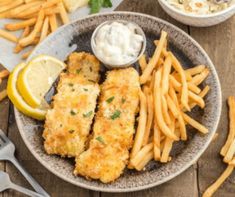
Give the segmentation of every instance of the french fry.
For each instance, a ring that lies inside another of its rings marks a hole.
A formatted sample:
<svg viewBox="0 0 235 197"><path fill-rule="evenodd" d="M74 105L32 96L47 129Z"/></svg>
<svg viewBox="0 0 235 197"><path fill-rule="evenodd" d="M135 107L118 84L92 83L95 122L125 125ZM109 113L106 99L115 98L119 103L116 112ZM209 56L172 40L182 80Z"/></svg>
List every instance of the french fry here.
<svg viewBox="0 0 235 197"><path fill-rule="evenodd" d="M232 142L229 147L229 148L224 157L223 161L226 163L230 162L232 159L234 155L235 151L235 140L234 138Z"/></svg>
<svg viewBox="0 0 235 197"><path fill-rule="evenodd" d="M22 46L26 46L31 44L37 35L37 33L41 30L43 23L44 15L44 11L42 10L40 10L37 20L37 21L33 30L28 36L19 40L19 44Z"/></svg>
<svg viewBox="0 0 235 197"><path fill-rule="evenodd" d="M140 83L142 84L146 83L149 77L153 71L154 67L155 67L160 57L162 50L163 47L166 40L167 34L165 31L162 31L159 43L157 46L153 56L148 63L146 68L140 77Z"/></svg>
<svg viewBox="0 0 235 197"><path fill-rule="evenodd" d="M180 75L182 86L181 102L184 107L189 111L190 111L190 108L188 104L188 87L186 79L185 73L180 63L174 55L170 52L168 53L171 55L172 59L172 65L174 68Z"/></svg>
<svg viewBox="0 0 235 197"><path fill-rule="evenodd" d="M147 65L146 56L144 53L140 58L139 60L139 64L142 72L143 72Z"/></svg>
<svg viewBox="0 0 235 197"><path fill-rule="evenodd" d="M168 107L172 114L175 118L178 118L179 114L179 113L178 109L176 105L172 99L169 95L166 95L166 98Z"/></svg>
<svg viewBox="0 0 235 197"><path fill-rule="evenodd" d="M164 143L164 145L161 157L160 162L164 163L168 162L169 155L173 145L174 140L171 139L167 137ZM175 119L172 115L170 128L173 133L175 129Z"/></svg>
<svg viewBox="0 0 235 197"><path fill-rule="evenodd" d="M0 80L0 86L2 82L2 81L1 77Z"/></svg>
<svg viewBox="0 0 235 197"><path fill-rule="evenodd" d="M213 143L218 137L220 135L216 132L213 137L212 139Z"/></svg>
<svg viewBox="0 0 235 197"><path fill-rule="evenodd" d="M58 4L61 4L62 2L62 0L47 0L42 6L42 8L48 8Z"/></svg>
<svg viewBox="0 0 235 197"><path fill-rule="evenodd" d="M161 133L159 127L158 128L156 121L154 124L154 135L153 139L154 149L154 160L156 161L160 161L161 155L161 148L160 150L161 143L165 138L165 136L161 136Z"/></svg>
<svg viewBox="0 0 235 197"><path fill-rule="evenodd" d="M0 37L2 37L12 42L18 42L18 38L14 35L6 31L0 29Z"/></svg>
<svg viewBox="0 0 235 197"><path fill-rule="evenodd" d="M170 125L171 122L170 117L168 111L168 107L167 102L164 96L163 95L161 96L162 100L161 101L162 105L162 109L163 117L167 125Z"/></svg>
<svg viewBox="0 0 235 197"><path fill-rule="evenodd" d="M163 117L162 110L162 102L161 89L160 85L161 79L161 69L159 69L155 74L154 94L155 99L154 104L155 118L156 116L157 123L161 131L168 137L174 140L178 140L178 137L173 133L172 132L166 124Z"/></svg>
<svg viewBox="0 0 235 197"><path fill-rule="evenodd" d="M201 89L194 84L190 82L188 84L188 89L197 94L199 94L201 91Z"/></svg>
<svg viewBox="0 0 235 197"><path fill-rule="evenodd" d="M182 112L182 115L185 121L190 125L195 128L200 132L204 134L208 133L208 129L198 122L190 117L186 114Z"/></svg>
<svg viewBox="0 0 235 197"><path fill-rule="evenodd" d="M133 159L130 160L131 165L135 166L134 167L138 165L143 159L148 152L153 151L153 143L150 143L144 146L143 147L136 155Z"/></svg>
<svg viewBox="0 0 235 197"><path fill-rule="evenodd" d="M30 31L30 30L29 26L25 28L20 38L23 38L29 35ZM17 43L16 47L14 49L14 53L18 53L23 49L19 43Z"/></svg>
<svg viewBox="0 0 235 197"><path fill-rule="evenodd" d="M54 32L58 27L57 23L56 16L57 15L53 14L49 16L49 20L51 32Z"/></svg>
<svg viewBox="0 0 235 197"><path fill-rule="evenodd" d="M152 93L149 88L146 90L144 90L145 95L147 99L147 121L146 125L145 132L143 140L143 145L146 145L148 143L151 129L154 115L153 108L153 98Z"/></svg>
<svg viewBox="0 0 235 197"><path fill-rule="evenodd" d="M230 176L234 169L234 166L230 165L228 165L224 172L221 175L211 186L209 186L203 194L202 197L211 197L216 191L223 183L226 179Z"/></svg>
<svg viewBox="0 0 235 197"><path fill-rule="evenodd" d="M134 158L141 148L143 143L143 139L145 131L147 118L147 103L146 98L143 92L141 90L140 93L140 112L138 125L134 141L133 147L131 153L131 158Z"/></svg>
<svg viewBox="0 0 235 197"><path fill-rule="evenodd" d="M3 79L9 76L10 72L8 70L4 69L5 70L0 71L0 78Z"/></svg>
<svg viewBox="0 0 235 197"><path fill-rule="evenodd" d="M149 152L148 152L139 164L135 167L136 169L136 170L140 171L145 167L147 163L153 159L153 152L151 151Z"/></svg>
<svg viewBox="0 0 235 197"><path fill-rule="evenodd" d="M43 1L34 1L36 2L32 2L25 4L23 4L14 8L15 9L12 9L7 12L6 13L6 18L10 18L14 17L13 18L19 14L25 11L26 10L32 9L30 8L36 5L42 5L43 3Z"/></svg>
<svg viewBox="0 0 235 197"><path fill-rule="evenodd" d="M169 75L171 71L171 68L172 60L170 56L167 56L164 63L163 68L162 83L161 81L162 85L162 94L164 95L168 93L169 85Z"/></svg>
<svg viewBox="0 0 235 197"><path fill-rule="evenodd" d="M27 59L32 52L32 50L29 50L29 51L25 53L22 55L22 59Z"/></svg>
<svg viewBox="0 0 235 197"><path fill-rule="evenodd" d="M69 23L69 19L65 8L62 2L60 3L58 3L58 5L60 12L60 16L62 20L63 24L65 24Z"/></svg>
<svg viewBox="0 0 235 197"><path fill-rule="evenodd" d="M205 65L200 65L196 66L192 68L186 70L185 72L190 74L192 76L200 73L205 69Z"/></svg>
<svg viewBox="0 0 235 197"><path fill-rule="evenodd" d="M208 93L210 89L211 88L207 85L199 94L200 97L203 98L204 98L207 93ZM195 103L190 103L190 108L192 109L198 104Z"/></svg>
<svg viewBox="0 0 235 197"><path fill-rule="evenodd" d="M40 38L39 42L43 41L47 36L49 29L49 19L50 18L46 17L43 24Z"/></svg>
<svg viewBox="0 0 235 197"><path fill-rule="evenodd" d="M229 165L233 165L231 166L235 167L235 156L229 163Z"/></svg>
<svg viewBox="0 0 235 197"><path fill-rule="evenodd" d="M19 23L10 23L5 25L5 29L9 30L10 31L15 31L20 29L24 29L26 27L34 25L36 22L36 18L33 18L26 20L18 22Z"/></svg>
<svg viewBox="0 0 235 197"><path fill-rule="evenodd" d="M230 146L231 146L232 143L235 138L235 97L233 96L229 96L228 100L229 112L229 121L230 119L229 128L229 133L225 144L222 148L220 152L221 155L224 156L225 156L228 151Z"/></svg>
<svg viewBox="0 0 235 197"><path fill-rule="evenodd" d="M51 16L49 15L59 14L60 12L60 8L57 6L52 6L54 7L45 8L44 10L45 16Z"/></svg>
<svg viewBox="0 0 235 197"><path fill-rule="evenodd" d="M197 86L201 84L203 80L204 81L206 79L210 72L209 69L205 68L207 69L205 69L199 74L195 75L191 81L191 83L193 83Z"/></svg>
<svg viewBox="0 0 235 197"><path fill-rule="evenodd" d="M173 75L171 75L170 74L169 79L170 82L177 91L180 91L181 86L182 87L181 83L177 81Z"/></svg>
<svg viewBox="0 0 235 197"><path fill-rule="evenodd" d="M10 3L7 3L7 4L0 7L0 13L11 9L18 6L19 5L23 4L24 2L24 0L15 0Z"/></svg>
<svg viewBox="0 0 235 197"><path fill-rule="evenodd" d="M0 101L1 101L5 98L7 97L7 90L6 89L0 92Z"/></svg>
<svg viewBox="0 0 235 197"><path fill-rule="evenodd" d="M203 99L201 97L190 91L188 93L189 98L193 100L192 101L196 103L202 108L206 107L205 106L205 103Z"/></svg>

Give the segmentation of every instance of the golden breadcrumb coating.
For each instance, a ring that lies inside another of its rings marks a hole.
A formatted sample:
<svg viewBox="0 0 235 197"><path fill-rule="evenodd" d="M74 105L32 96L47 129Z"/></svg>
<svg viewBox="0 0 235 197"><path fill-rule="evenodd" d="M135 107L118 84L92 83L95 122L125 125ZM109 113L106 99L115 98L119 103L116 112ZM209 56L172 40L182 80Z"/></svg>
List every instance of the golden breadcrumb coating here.
<svg viewBox="0 0 235 197"><path fill-rule="evenodd" d="M49 110L46 116L45 127L43 134L44 140L45 138L44 145L45 149L48 154L57 154L63 156L74 157L78 155L84 151L86 142L89 134L96 107L96 101L99 94L99 85L93 82L98 82L99 76L99 70L100 64L97 62L95 57L87 53L81 52L83 53L75 53L80 54L88 61L84 62L77 62L71 57L73 63L69 68L69 73L62 73L60 76L60 80L57 89L57 94L53 98L53 106L51 110ZM79 73L73 72L74 68L79 68L77 67L81 66L83 75ZM84 75L91 76L95 76L91 82L88 78L84 77ZM94 70L91 75L90 69L87 68L92 66L94 66Z"/></svg>
<svg viewBox="0 0 235 197"><path fill-rule="evenodd" d="M90 81L98 82L100 77L99 73L100 69L100 63L98 59L95 56L85 52L78 52L80 53L75 52L71 54L70 55L68 59L68 71L71 73L73 73L81 75L88 79Z"/></svg>
<svg viewBox="0 0 235 197"><path fill-rule="evenodd" d="M93 137L90 142L88 150L76 157L76 166L74 172L77 176L78 174L88 178L99 179L103 182L106 183L113 181L121 175L128 161L129 155L129 150L132 146L133 140L135 117L138 108L140 87L139 80L139 76L136 70L132 68L126 68L128 69L113 70L108 72L107 77L101 88L101 95L99 101L99 108L95 120L93 131Z"/></svg>

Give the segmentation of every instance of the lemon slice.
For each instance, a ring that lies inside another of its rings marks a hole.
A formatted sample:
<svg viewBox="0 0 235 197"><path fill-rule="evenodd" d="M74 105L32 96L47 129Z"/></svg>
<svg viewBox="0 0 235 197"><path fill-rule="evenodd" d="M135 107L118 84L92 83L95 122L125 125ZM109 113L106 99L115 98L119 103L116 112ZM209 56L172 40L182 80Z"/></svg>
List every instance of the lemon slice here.
<svg viewBox="0 0 235 197"><path fill-rule="evenodd" d="M54 82L57 78L63 69L65 69L66 65L62 62L50 56L45 55L41 55L31 60L19 75L19 77L17 81L17 88L24 99L29 105L35 108L35 107L39 107L45 95L49 90Z"/></svg>
<svg viewBox="0 0 235 197"><path fill-rule="evenodd" d="M26 65L25 63L21 63L15 67L13 71L10 75L8 80L7 89L8 96L17 109L19 110L26 115L36 119L41 120L45 119L45 116L47 111L42 109L34 108L33 108L26 103L21 96L18 91L16 85L19 74Z"/></svg>

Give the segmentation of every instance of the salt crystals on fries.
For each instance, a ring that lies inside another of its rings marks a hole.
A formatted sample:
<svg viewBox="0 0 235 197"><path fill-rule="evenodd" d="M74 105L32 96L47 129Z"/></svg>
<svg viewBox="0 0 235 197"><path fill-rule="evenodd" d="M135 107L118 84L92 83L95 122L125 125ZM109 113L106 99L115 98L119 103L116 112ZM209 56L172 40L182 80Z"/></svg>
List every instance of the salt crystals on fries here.
<svg viewBox="0 0 235 197"><path fill-rule="evenodd" d="M142 85L142 90L140 94L140 115L137 130L132 151L130 157L130 162L129 167L134 168L137 170L142 170L149 161L153 159L162 163L168 163L171 159L170 153L175 142L181 140L187 140L186 125L190 125L203 134L209 133L208 132L207 128L200 123L189 116L186 112L197 106L204 109L205 105L204 98L210 89L208 85L202 89L199 86L206 78L209 74L209 70L203 65L199 65L189 69L184 69L177 58L172 52L167 50L167 32L162 31L160 39L154 41L156 48L152 57L150 57L148 62L145 54L139 60L139 62L142 73L140 77L140 82Z"/></svg>
<svg viewBox="0 0 235 197"><path fill-rule="evenodd" d="M67 12L63 4L62 0L19 0L11 1L6 0L3 2L0 1L0 18L17 19L21 20L18 22L9 23L4 26L5 30L0 30L0 37L4 38L12 42L16 42L16 46L14 50L15 53L18 53L28 46L34 46L45 39L50 33L55 31L58 27L57 18L60 18L63 25L64 24L69 23L69 20ZM28 57L32 51L32 49L26 51L22 56L23 60ZM12 31L16 31L20 30L24 31L20 37L16 37Z"/></svg>

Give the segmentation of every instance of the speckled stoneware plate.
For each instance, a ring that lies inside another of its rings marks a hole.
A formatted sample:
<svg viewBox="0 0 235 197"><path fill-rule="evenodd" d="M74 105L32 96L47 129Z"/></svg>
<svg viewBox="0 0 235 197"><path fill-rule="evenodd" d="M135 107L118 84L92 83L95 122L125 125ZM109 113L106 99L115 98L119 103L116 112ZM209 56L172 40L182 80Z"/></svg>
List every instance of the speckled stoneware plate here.
<svg viewBox="0 0 235 197"><path fill-rule="evenodd" d="M43 122L39 122L25 116L15 109L15 116L22 137L25 143L36 159L50 171L62 179L75 185L89 189L108 192L124 192L140 190L152 187L163 183L173 178L181 173L193 164L207 148L214 134L218 124L221 110L221 90L219 80L215 69L211 61L205 51L200 47L198 43L187 34L178 28L160 19L146 15L136 13L124 12L115 12L107 14L100 14L87 17L62 27L39 45L36 48L29 58L30 59L39 54L46 54L51 55L63 60L73 51L87 51L91 52L90 39L93 31L99 24L107 20L113 20L118 19L132 21L141 26L146 34L147 40L147 49L146 53L150 56L154 50L153 40L159 38L161 29L168 32L169 48L179 59L184 67L191 67L198 64L206 64L211 71L210 75L202 86L208 85L212 88L205 99L206 105L204 111L196 107L193 111L192 115L209 129L209 134L202 136L189 126L188 130L189 140L186 142L176 143L172 152L172 161L166 164L160 164L156 162L149 163L145 171L138 172L133 170L125 170L121 177L114 182L109 184L104 184L98 181L91 181L81 177L76 177L73 175L74 159L64 159L57 156L50 156L46 154L43 148L43 141L42 136Z"/></svg>

